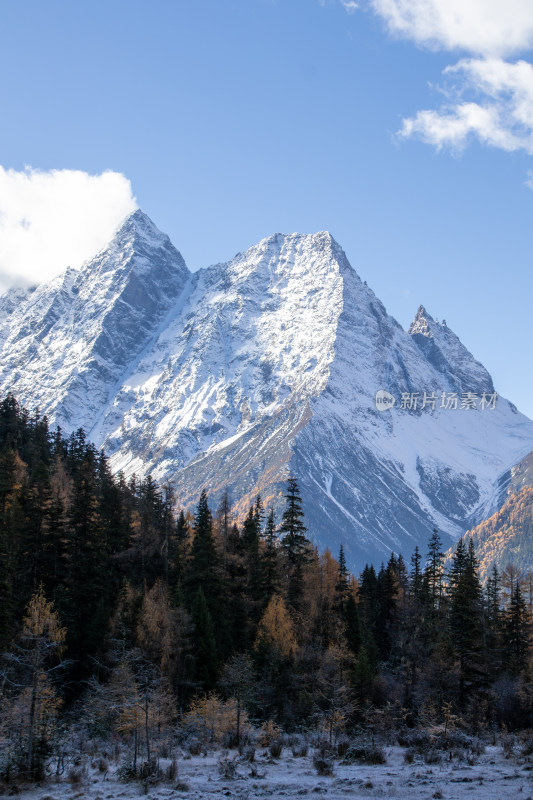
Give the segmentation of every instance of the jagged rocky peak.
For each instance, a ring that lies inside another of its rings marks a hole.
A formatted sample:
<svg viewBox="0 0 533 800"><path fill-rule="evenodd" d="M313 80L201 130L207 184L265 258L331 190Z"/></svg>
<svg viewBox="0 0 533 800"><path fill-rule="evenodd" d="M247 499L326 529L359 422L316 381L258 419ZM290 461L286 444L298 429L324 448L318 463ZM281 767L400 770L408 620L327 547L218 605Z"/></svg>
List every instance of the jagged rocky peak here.
<svg viewBox="0 0 533 800"><path fill-rule="evenodd" d="M408 331L418 347L424 354L429 363L441 373L450 379L456 391L487 392L495 392L491 376L482 364L476 360L454 332L447 325L445 321L441 323L433 319L421 304Z"/></svg>
<svg viewBox="0 0 533 800"><path fill-rule="evenodd" d="M162 240L170 241L168 236L159 230L147 214L139 208L133 212L126 216L120 224L115 234L114 239L120 239L129 238L145 240L149 240L156 244Z"/></svg>
<svg viewBox="0 0 533 800"><path fill-rule="evenodd" d="M190 274L180 253L174 246L167 235L161 232L152 221L141 209L137 209L125 218L108 244L93 258L82 266L81 274L88 273L100 275L110 272L128 272L132 270L139 276L145 273L168 273L168 278L178 273L180 278L184 279Z"/></svg>
<svg viewBox="0 0 533 800"><path fill-rule="evenodd" d="M409 328L408 332L410 335L419 334L432 339L434 335L433 331L435 326L446 327L445 320L440 324L433 319L428 313L423 305L420 305L414 319Z"/></svg>
<svg viewBox="0 0 533 800"><path fill-rule="evenodd" d="M338 261L347 262L343 251L327 230L312 234L291 233L291 234L276 233L263 239L244 252L237 253L227 266L232 274L240 278L265 271L288 275L296 268L296 274L306 273L313 274L319 264L323 270ZM227 265L216 265L222 267Z"/></svg>

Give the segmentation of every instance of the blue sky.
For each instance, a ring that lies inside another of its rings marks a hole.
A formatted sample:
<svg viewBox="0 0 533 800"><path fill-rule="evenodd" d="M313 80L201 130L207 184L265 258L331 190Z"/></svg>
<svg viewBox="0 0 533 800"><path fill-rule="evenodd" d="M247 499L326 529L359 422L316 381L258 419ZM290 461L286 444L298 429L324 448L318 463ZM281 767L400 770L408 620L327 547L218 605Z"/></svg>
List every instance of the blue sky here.
<svg viewBox="0 0 533 800"><path fill-rule="evenodd" d="M533 170L533 11L529 0L471 0L458 24L442 10L459 0L362 0L358 6L348 0L151 0L55 2L51 0L0 1L0 166L0 235L0 274L8 281L28 264L26 279L44 277L85 255L106 235L105 220L127 212L132 196L181 251L191 269L226 260L272 232L331 230L352 264L403 326L408 326L421 302L435 318L444 319L493 375L497 389L533 417L531 220L533 201L529 170ZM22 240L34 218L39 235L27 253ZM95 235L95 243L76 233L80 218ZM80 249L66 252L61 242L72 236ZM122 174L92 181L87 177L107 171ZM27 220L13 232L6 219ZM22 181L31 184L33 194L20 189Z"/></svg>

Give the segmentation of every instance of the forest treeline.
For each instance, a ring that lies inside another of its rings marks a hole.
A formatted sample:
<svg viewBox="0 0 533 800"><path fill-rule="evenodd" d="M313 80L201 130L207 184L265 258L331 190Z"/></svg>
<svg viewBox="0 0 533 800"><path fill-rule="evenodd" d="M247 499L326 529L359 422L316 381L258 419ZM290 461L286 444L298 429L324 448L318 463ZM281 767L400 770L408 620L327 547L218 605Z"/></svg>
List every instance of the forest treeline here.
<svg viewBox="0 0 533 800"><path fill-rule="evenodd" d="M177 511L172 488L157 486L153 480L112 476L105 456L88 441L82 429L67 437L49 427L46 419L26 412L10 394L0 404L0 746L0 776L19 769L35 777L70 718L83 719L90 735L121 736L133 742L135 762L140 751L150 761L153 737L178 725L208 728L213 736L229 727L238 738L245 719L267 728L291 731L321 727L331 739L362 726L412 727L455 723L475 731L492 727L525 728L533 725L533 683L531 633L533 595L531 576L524 577L515 569L493 570L483 589L473 544L460 540L447 571L438 531L434 531L425 555L416 549L409 566L396 554L378 568L367 564L357 578L348 573L342 546L336 559L329 551L319 553L306 537L305 516L296 480L289 477L281 520L257 498L241 525L233 520L227 495L213 513L204 490L193 516Z"/></svg>

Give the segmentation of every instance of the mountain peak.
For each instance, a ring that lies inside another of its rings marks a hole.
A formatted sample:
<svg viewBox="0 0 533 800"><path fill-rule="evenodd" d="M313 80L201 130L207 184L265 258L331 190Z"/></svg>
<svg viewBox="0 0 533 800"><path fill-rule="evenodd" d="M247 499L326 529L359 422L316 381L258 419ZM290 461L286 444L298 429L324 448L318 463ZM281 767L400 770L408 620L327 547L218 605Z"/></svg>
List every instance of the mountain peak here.
<svg viewBox="0 0 533 800"><path fill-rule="evenodd" d="M434 319L426 310L424 306L420 305L408 331L431 364L439 371L457 381L457 388L468 391L493 392L494 388L491 377L485 368L476 360L454 332L447 325L445 319L441 322Z"/></svg>
<svg viewBox="0 0 533 800"><path fill-rule="evenodd" d="M181 255L166 234L160 231L150 218L141 209L137 209L124 219L108 244L89 261L84 264L83 272L102 276L109 273L114 273L124 275L131 272L139 277L142 275L151 276L152 280L172 280L172 275L178 273L181 281L188 277L189 272Z"/></svg>
<svg viewBox="0 0 533 800"><path fill-rule="evenodd" d="M420 334L429 338L433 338L433 333L430 327L436 323L428 313L423 305L420 305L414 318L409 328L408 333L411 335L416 334Z"/></svg>
<svg viewBox="0 0 533 800"><path fill-rule="evenodd" d="M105 249L117 242L118 246L123 247L127 241L131 242L133 246L143 243L156 248L162 247L166 248L171 247L175 249L171 243L169 237L158 229L156 225L145 212L139 208L124 218L117 230L110 244Z"/></svg>

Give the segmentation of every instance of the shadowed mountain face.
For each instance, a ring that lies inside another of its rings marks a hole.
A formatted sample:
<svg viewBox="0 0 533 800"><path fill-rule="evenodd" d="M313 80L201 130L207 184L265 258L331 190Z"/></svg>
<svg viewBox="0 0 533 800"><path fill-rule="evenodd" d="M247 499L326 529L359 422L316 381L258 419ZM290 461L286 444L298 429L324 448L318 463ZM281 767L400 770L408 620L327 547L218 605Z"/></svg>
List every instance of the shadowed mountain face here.
<svg viewBox="0 0 533 800"><path fill-rule="evenodd" d="M292 472L299 479L310 535L320 547L329 546L336 554L342 542L352 568L386 559L391 550L408 556L417 544L423 549L434 526L450 541L497 508L503 475L533 447L533 424L504 399L495 397L491 378L444 323L435 322L421 306L408 333L404 331L352 269L339 245L325 232L312 235L273 235L232 260L190 275L178 251L140 210L126 220L109 246L81 269L29 292L11 292L0 299L1 385L25 404L47 413L67 431L84 425L93 441L105 447L115 469L174 483L181 505L194 506L203 487L207 487L213 508L226 487L242 514L259 494L280 513L287 475ZM389 406L376 408L376 392L388 392Z"/></svg>

